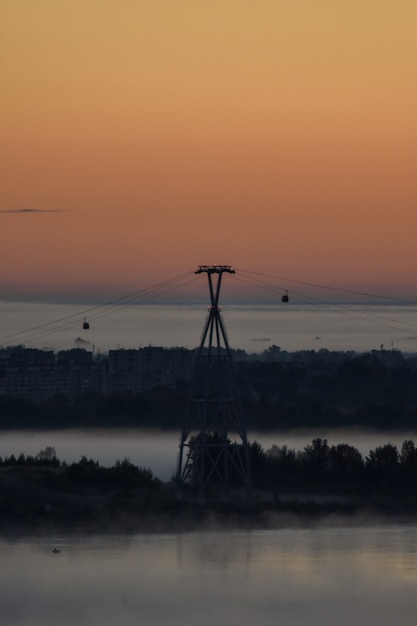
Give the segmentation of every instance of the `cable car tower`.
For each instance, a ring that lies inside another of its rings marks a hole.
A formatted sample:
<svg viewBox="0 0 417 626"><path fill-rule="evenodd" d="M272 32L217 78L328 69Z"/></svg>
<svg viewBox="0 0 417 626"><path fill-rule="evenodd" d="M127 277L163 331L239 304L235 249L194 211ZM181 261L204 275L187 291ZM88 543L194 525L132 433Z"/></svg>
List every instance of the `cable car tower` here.
<svg viewBox="0 0 417 626"><path fill-rule="evenodd" d="M218 494L221 488L225 499L230 498L230 488L245 489L247 501L251 500L251 480L248 441L238 391L233 359L219 305L219 299L223 273L235 274L231 266L223 265L201 265L195 274L207 273L211 303L197 353L187 413L180 440L177 479L180 490L187 484L197 489L200 502L204 503L209 494L207 488L209 484L213 485L213 494ZM230 439L229 434L237 438L237 442Z"/></svg>

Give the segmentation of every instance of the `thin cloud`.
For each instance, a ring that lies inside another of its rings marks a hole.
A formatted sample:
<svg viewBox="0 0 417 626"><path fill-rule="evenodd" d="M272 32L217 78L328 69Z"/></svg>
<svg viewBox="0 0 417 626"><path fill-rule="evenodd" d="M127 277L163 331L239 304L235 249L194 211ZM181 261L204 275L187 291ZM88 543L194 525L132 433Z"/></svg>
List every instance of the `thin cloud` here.
<svg viewBox="0 0 417 626"><path fill-rule="evenodd" d="M60 209L40 209L24 208L22 209L10 209L0 210L0 213L18 214L39 213L59 213L64 211Z"/></svg>

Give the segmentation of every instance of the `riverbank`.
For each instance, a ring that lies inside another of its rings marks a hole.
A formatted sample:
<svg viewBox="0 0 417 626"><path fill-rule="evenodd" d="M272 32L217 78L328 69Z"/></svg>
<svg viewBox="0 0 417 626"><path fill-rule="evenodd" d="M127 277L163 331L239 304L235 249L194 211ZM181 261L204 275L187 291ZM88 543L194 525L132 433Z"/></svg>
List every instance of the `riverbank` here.
<svg viewBox="0 0 417 626"><path fill-rule="evenodd" d="M180 501L174 485L156 480L145 470L121 464L111 472L101 470L87 463L69 471L69 467L55 466L45 467L27 466L1 467L0 472L0 535L17 536L32 534L55 535L62 533L164 533L222 529L239 530L273 529L322 524L339 525L369 525L376 522L394 523L417 522L417 497L394 499L376 494L365 499L361 497L298 493L275 495L255 490L252 503L248 505L242 494L234 493L227 504L214 496L204 506L189 497Z"/></svg>

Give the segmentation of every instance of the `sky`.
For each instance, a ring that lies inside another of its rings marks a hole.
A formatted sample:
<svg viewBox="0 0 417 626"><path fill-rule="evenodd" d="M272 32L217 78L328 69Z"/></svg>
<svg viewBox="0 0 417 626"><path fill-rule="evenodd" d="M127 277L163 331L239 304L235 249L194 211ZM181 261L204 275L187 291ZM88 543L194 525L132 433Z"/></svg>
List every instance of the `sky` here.
<svg viewBox="0 0 417 626"><path fill-rule="evenodd" d="M101 292L110 297L196 269L200 264L226 264L246 270L326 285L395 292L416 298L417 224L417 9L416 0L210 0L0 0L1 97L0 298L18 294L89 294Z"/></svg>

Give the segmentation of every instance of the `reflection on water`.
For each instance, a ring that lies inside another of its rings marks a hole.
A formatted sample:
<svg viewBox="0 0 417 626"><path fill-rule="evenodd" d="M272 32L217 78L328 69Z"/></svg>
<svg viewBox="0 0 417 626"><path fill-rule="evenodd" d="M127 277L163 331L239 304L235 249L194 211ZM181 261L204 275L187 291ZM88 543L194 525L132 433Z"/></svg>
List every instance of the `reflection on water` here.
<svg viewBox="0 0 417 626"><path fill-rule="evenodd" d="M399 623L403 626L414 624L417 605L415 590L417 579L417 527L395 525L386 527L289 529L272 531L194 533L179 535L144 535L132 537L117 536L85 538L50 537L46 539L28 539L15 543L4 540L0 542L1 575L0 598L3 625L14 625L91 624L143 624L157 626L164 624L223 624L300 626L370 624L385 626ZM51 552L55 544L62 550L58 555Z"/></svg>

